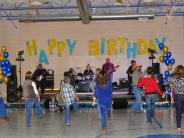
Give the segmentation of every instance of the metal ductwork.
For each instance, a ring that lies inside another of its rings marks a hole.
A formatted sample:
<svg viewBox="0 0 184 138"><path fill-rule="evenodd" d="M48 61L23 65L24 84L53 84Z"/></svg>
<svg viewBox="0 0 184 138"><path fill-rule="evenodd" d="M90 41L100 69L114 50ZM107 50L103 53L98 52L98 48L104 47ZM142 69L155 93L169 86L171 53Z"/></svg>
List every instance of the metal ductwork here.
<svg viewBox="0 0 184 138"><path fill-rule="evenodd" d="M91 16L91 20L131 20L146 19L154 19L154 15L120 15L116 14L118 15L93 15Z"/></svg>
<svg viewBox="0 0 184 138"><path fill-rule="evenodd" d="M78 7L81 19L84 24L86 24L90 23L90 18L88 5L87 0L76 0Z"/></svg>
<svg viewBox="0 0 184 138"><path fill-rule="evenodd" d="M24 16L26 17L21 17L19 18L19 22L29 23L34 22L48 22L63 21L79 21L81 20L79 16Z"/></svg>

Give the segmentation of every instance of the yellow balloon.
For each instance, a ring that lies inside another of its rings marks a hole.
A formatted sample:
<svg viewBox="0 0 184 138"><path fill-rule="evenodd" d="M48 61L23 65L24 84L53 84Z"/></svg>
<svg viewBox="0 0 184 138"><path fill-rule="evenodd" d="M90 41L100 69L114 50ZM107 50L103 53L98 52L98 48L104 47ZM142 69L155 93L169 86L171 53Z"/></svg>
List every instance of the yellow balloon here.
<svg viewBox="0 0 184 138"><path fill-rule="evenodd" d="M8 77L4 77L4 83L8 83Z"/></svg>
<svg viewBox="0 0 184 138"><path fill-rule="evenodd" d="M164 63L163 58L163 56L160 56L159 59L161 63Z"/></svg>
<svg viewBox="0 0 184 138"><path fill-rule="evenodd" d="M0 68L0 75L2 75L2 70Z"/></svg>
<svg viewBox="0 0 184 138"><path fill-rule="evenodd" d="M0 81L3 81L3 77L4 76L0 75Z"/></svg>
<svg viewBox="0 0 184 138"><path fill-rule="evenodd" d="M168 65L167 68L170 72L172 69L172 65Z"/></svg>
<svg viewBox="0 0 184 138"><path fill-rule="evenodd" d="M2 56L0 56L0 61L4 60L4 57Z"/></svg>
<svg viewBox="0 0 184 138"><path fill-rule="evenodd" d="M2 52L5 52L6 51L6 47L4 45L2 48Z"/></svg>
<svg viewBox="0 0 184 138"><path fill-rule="evenodd" d="M173 84L169 84L169 87L172 88L173 86Z"/></svg>
<svg viewBox="0 0 184 138"><path fill-rule="evenodd" d="M166 46L164 46L163 49L163 54L166 55L168 51L168 47Z"/></svg>

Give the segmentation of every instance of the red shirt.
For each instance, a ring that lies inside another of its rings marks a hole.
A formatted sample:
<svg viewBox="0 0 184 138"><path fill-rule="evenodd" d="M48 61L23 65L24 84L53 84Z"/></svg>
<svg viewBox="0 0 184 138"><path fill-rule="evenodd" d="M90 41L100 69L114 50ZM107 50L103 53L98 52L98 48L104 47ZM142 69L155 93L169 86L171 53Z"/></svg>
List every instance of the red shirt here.
<svg viewBox="0 0 184 138"><path fill-rule="evenodd" d="M163 94L158 86L157 82L156 84L156 79L152 77L148 77L146 78L140 78L138 82L137 86L140 87L144 86L145 90L145 93L154 93L156 90L162 97Z"/></svg>

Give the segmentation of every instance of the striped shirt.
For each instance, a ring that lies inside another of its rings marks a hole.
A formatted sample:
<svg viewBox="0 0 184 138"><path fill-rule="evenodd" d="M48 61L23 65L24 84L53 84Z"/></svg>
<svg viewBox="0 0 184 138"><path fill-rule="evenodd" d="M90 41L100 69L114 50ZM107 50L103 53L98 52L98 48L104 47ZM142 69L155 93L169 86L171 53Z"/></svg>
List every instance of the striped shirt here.
<svg viewBox="0 0 184 138"><path fill-rule="evenodd" d="M69 84L65 83L64 82L61 86L61 87L60 91L61 89L60 94L62 96L64 104L66 105L70 105L74 103L75 98L75 94L73 86Z"/></svg>

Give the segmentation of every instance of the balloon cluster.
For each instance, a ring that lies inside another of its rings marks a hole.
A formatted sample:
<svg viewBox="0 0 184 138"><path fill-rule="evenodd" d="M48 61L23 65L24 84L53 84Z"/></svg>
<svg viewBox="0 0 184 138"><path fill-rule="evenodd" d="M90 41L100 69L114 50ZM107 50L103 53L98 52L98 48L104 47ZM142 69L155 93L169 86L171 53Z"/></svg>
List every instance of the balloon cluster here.
<svg viewBox="0 0 184 138"><path fill-rule="evenodd" d="M167 70L165 70L164 75L162 82L163 82L163 84L170 75L170 71L172 70L172 66L175 64L175 60L176 59L172 58L172 55L170 51L168 51L168 47L166 46L162 43L159 44L159 49L163 51L163 56L160 56L159 59L161 63L165 63L166 67L167 65ZM172 88L173 86L174 85L170 84L169 85L167 88L168 93L171 93L172 92Z"/></svg>
<svg viewBox="0 0 184 138"><path fill-rule="evenodd" d="M10 72L11 74L11 65L9 59L8 61L9 54L6 50L6 47L3 46L0 51L0 83L4 83L2 82L7 83L8 82L8 78L7 76Z"/></svg>

